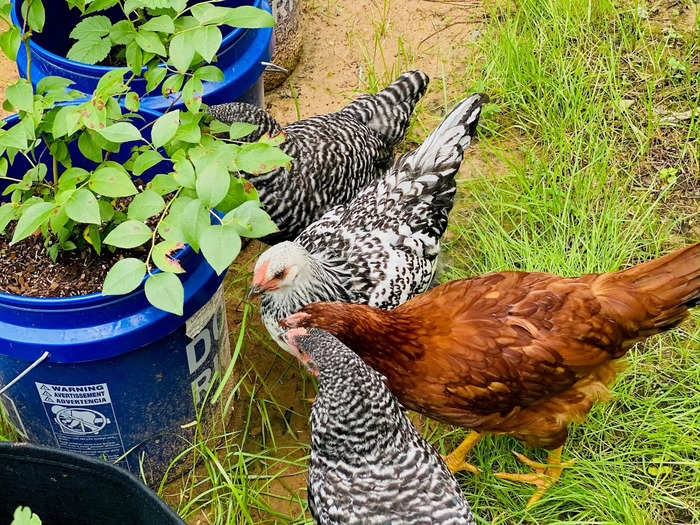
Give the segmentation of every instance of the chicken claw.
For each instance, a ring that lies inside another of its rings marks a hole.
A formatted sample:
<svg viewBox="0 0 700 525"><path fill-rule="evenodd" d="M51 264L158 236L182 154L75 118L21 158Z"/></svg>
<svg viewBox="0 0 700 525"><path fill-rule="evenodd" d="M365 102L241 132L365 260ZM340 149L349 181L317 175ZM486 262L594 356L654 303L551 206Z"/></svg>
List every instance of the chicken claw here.
<svg viewBox="0 0 700 525"><path fill-rule="evenodd" d="M466 457L471 450L484 435L472 430L470 433L459 446L452 451L448 456L442 456L442 457L450 471L453 473L460 471L468 471L475 475L481 473L481 470L477 467L466 462Z"/></svg>
<svg viewBox="0 0 700 525"><path fill-rule="evenodd" d="M546 464L534 461L515 451L512 452L519 460L532 468L536 472L532 473L520 474L499 472L494 474L498 478L516 482L531 483L538 488L531 497L525 507L530 507L540 499L543 495L559 478L563 469L572 465L576 460L571 460L561 463L561 457L562 447L558 448L549 452Z"/></svg>

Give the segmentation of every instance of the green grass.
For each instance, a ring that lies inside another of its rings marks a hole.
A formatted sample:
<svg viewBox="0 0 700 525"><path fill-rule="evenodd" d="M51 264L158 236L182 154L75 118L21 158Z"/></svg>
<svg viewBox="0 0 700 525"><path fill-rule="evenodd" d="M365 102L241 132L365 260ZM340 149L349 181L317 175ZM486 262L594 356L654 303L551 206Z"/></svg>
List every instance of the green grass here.
<svg viewBox="0 0 700 525"><path fill-rule="evenodd" d="M480 149L489 171L466 181L460 188L465 197L453 216L454 237L448 249L450 264L447 279L506 269L547 271L568 275L613 270L654 256L698 238L697 230L680 227L688 222L688 210L676 205L678 193L692 187L698 174L698 121L687 121L670 131L661 129L654 108L698 108L699 84L697 71L698 40L686 33L670 44L650 19L640 19L636 7L607 2L520 0L515 8L493 13L490 26L481 46L481 80L468 88L487 89L501 110L488 121ZM628 357L630 365L616 383L614 402L596 405L583 425L573 425L563 456L576 459L575 467L565 470L559 483L530 511L523 508L534 488L495 479L492 471L528 471L510 453L514 449L545 460L544 451L530 451L508 437L491 437L479 443L470 459L486 472L480 476L460 475L460 482L479 517L489 523L568 523L663 524L700 522L700 380L700 331L697 314L680 329L637 346ZM666 185L648 165L661 134L666 157L654 156L654 165L676 167L680 175L675 185ZM461 430L439 442L448 451L464 434ZM682 75L668 65L674 58L690 68ZM430 429L434 438L443 430Z"/></svg>

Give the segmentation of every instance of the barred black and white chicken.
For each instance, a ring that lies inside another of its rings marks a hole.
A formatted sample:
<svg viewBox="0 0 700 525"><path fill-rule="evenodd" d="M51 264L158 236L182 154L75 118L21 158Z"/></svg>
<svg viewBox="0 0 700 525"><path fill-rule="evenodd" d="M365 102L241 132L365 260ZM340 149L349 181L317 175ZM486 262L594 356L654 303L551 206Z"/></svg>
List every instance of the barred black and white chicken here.
<svg viewBox="0 0 700 525"><path fill-rule="evenodd" d="M247 177L256 189L265 210L281 231L261 239L270 244L295 238L309 225L334 206L348 203L366 186L385 172L393 162L393 148L404 138L414 108L427 89L429 77L420 71L411 71L403 74L378 94L363 95L338 112L316 116L296 122L282 128L273 117L259 107L243 103L232 103L210 106L209 113L215 118L225 123L242 122L258 125L258 129L244 140L256 140L265 134L274 135L284 132L284 140L279 147L293 159L289 169L282 167L266 173Z"/></svg>
<svg viewBox="0 0 700 525"><path fill-rule="evenodd" d="M446 228L456 189L455 176L462 162L464 151L469 145L476 130L482 105L487 101L486 95L476 94L461 101L417 149L400 157L382 179L372 182L349 204L335 207L303 231L295 241L284 242L270 248L260 256L255 266L252 292L262 293L261 314L269 333L282 348L287 349L279 322L308 304L318 301L341 301L364 304L386 309L394 308L427 288L433 277L440 248L440 240Z"/></svg>
<svg viewBox="0 0 700 525"><path fill-rule="evenodd" d="M319 525L383 524L400 525L416 524L469 525L475 524L474 518L457 482L434 448L422 438L403 412L397 400L384 384L382 376L367 365L345 345L327 332L314 328L307 330L302 328L288 331L286 335L290 348L319 379L319 390L311 410L311 452L308 474L308 502L312 516Z"/></svg>

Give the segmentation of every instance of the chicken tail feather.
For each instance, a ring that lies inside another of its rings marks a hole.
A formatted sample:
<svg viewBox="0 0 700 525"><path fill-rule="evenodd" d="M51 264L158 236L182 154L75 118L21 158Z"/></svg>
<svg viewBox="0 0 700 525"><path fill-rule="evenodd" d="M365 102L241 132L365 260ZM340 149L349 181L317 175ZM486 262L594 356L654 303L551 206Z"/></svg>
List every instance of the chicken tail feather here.
<svg viewBox="0 0 700 525"><path fill-rule="evenodd" d="M640 338L655 334L678 325L686 316L688 308L700 304L700 242L677 250L664 256L609 275L609 283L623 283L634 290L636 317L628 314L628 318L636 318ZM606 294L608 307L627 303L628 309L633 301L623 299L627 295L618 288L617 295L611 288Z"/></svg>
<svg viewBox="0 0 700 525"><path fill-rule="evenodd" d="M404 73L384 89L375 94L361 96L343 109L341 113L347 114L366 125L386 140L388 145L393 146L402 140L407 130L412 114L417 103L426 92L429 82L429 77L421 71L410 71Z"/></svg>
<svg viewBox="0 0 700 525"><path fill-rule="evenodd" d="M489 100L486 94L474 94L462 100L445 118L442 122L425 140L417 149L405 155L401 160L403 169L424 173L431 173L441 178L447 177L452 178L461 164L465 149L469 146L477 128L482 107Z"/></svg>
<svg viewBox="0 0 700 525"><path fill-rule="evenodd" d="M282 129L279 123L268 113L261 108L251 104L240 102L233 102L209 106L208 113L218 120L229 125L235 122L241 122L255 125L259 128L240 140L248 142L252 142L257 140L261 137L266 134L273 136L279 133Z"/></svg>

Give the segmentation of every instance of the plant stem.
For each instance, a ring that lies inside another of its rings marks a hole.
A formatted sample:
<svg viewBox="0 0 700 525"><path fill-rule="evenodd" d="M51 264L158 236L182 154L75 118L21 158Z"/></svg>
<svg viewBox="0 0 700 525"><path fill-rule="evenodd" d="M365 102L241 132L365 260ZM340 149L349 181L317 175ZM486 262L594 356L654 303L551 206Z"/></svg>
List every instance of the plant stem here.
<svg viewBox="0 0 700 525"><path fill-rule="evenodd" d="M210 215L211 215L216 218L218 222L222 225L224 224L222 219L215 213L214 212L212 208L209 209Z"/></svg>
<svg viewBox="0 0 700 525"><path fill-rule="evenodd" d="M155 241L157 234L159 228L171 205L176 199L183 188L181 187L176 190L175 194L171 200L167 203L163 211L160 216L158 221L153 231L150 248L145 261L147 266L148 273L151 274L151 269L149 263L155 245Z"/></svg>
<svg viewBox="0 0 700 525"><path fill-rule="evenodd" d="M23 26L21 32L22 38L25 44L27 64L27 80L31 85L31 56L30 52L29 39L31 32L28 35L27 30L27 19L31 5L32 0L27 0L27 8L23 15Z"/></svg>
<svg viewBox="0 0 700 525"><path fill-rule="evenodd" d="M27 80L31 85L31 56L29 42L29 38L27 37L24 41L26 50L27 64Z"/></svg>
<svg viewBox="0 0 700 525"><path fill-rule="evenodd" d="M58 173L57 172L57 162L56 157L52 155L52 162L53 176L53 180L54 186L57 186Z"/></svg>
<svg viewBox="0 0 700 525"><path fill-rule="evenodd" d="M180 92L177 97L173 100L169 106L163 113L167 113L171 110L175 103L176 103L180 100L181 96L181 92ZM151 126L155 123L155 120L146 124L140 128L139 127L139 131L142 131Z"/></svg>

